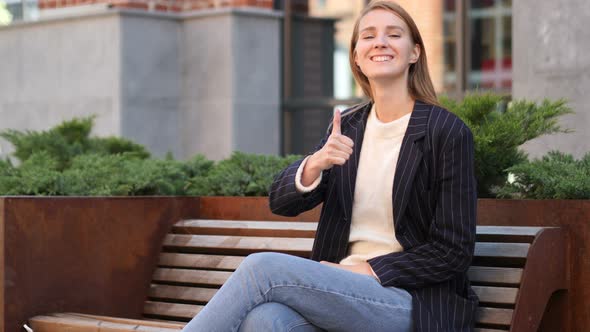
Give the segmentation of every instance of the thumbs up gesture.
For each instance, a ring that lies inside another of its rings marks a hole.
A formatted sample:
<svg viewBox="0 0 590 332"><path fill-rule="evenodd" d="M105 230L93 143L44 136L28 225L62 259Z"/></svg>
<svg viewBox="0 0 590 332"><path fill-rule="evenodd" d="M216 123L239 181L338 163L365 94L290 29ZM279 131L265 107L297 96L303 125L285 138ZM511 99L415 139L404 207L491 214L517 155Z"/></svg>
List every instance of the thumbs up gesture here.
<svg viewBox="0 0 590 332"><path fill-rule="evenodd" d="M310 157L309 163L320 171L331 168L334 165L343 165L349 158L353 151L354 142L348 137L341 134L341 115L339 110L335 110L333 119L332 130L330 135L324 146Z"/></svg>

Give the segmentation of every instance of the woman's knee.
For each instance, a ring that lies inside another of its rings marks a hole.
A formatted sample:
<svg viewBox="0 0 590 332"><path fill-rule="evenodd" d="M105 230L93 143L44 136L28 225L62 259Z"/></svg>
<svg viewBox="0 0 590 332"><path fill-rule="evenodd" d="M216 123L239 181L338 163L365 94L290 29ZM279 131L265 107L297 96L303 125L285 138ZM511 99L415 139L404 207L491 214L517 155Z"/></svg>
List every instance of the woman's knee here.
<svg viewBox="0 0 590 332"><path fill-rule="evenodd" d="M286 305L274 302L267 302L257 306L249 312L240 327L239 332L256 332L260 331L279 332L295 332L320 331L298 313Z"/></svg>
<svg viewBox="0 0 590 332"><path fill-rule="evenodd" d="M289 255L279 253L271 252L263 252L251 254L245 258L242 262L239 267L242 268L250 268L256 271L262 269L271 269L279 265L284 264L283 262L289 259Z"/></svg>

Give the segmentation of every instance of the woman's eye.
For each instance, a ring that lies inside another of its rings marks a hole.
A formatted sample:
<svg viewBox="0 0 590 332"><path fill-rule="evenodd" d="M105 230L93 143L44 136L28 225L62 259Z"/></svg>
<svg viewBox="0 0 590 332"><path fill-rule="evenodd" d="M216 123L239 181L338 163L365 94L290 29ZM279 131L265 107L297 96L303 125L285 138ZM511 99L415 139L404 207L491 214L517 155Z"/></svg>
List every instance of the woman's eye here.
<svg viewBox="0 0 590 332"><path fill-rule="evenodd" d="M395 38L399 38L401 36L399 35L389 35L389 37Z"/></svg>
<svg viewBox="0 0 590 332"><path fill-rule="evenodd" d="M371 39L374 37L370 35L367 36L364 36L363 39Z"/></svg>

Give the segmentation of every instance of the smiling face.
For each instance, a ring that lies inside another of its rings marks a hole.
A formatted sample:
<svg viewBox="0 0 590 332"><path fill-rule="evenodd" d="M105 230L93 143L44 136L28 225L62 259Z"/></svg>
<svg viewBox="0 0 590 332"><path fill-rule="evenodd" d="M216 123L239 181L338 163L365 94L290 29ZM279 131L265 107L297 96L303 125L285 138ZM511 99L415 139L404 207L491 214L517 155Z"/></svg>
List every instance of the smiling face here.
<svg viewBox="0 0 590 332"><path fill-rule="evenodd" d="M369 12L360 19L358 27L358 35L354 55L354 62L360 69L364 75L368 78L369 82L381 80L403 79L407 80L409 68L411 64L416 63L420 55L420 46L414 43L409 29L406 23L397 15L390 11L382 9L376 9Z"/></svg>

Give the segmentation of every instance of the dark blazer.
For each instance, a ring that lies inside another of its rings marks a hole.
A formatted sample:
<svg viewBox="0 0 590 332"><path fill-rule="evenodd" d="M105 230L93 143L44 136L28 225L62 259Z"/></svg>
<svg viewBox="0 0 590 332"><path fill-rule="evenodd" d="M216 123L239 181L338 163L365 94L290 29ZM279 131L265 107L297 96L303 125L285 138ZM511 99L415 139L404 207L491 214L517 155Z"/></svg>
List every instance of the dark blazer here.
<svg viewBox="0 0 590 332"><path fill-rule="evenodd" d="M473 137L468 127L455 115L439 107L416 101L402 144L394 178L392 202L393 206L395 235L405 251L378 256L368 261L384 286L392 286L406 289L412 294L414 327L416 331L472 331L478 296L471 289L466 273L472 259L474 249L477 199L473 165ZM336 166L323 172L321 184L310 193L300 194L295 187L295 175L301 161L296 162L289 166L276 177L271 187L270 206L274 213L287 216L295 216L324 202L312 251L311 259L318 261L323 260L337 263L347 255L353 200L357 170L367 118L372 105L366 103L344 111L341 123L342 134L354 140L354 152L343 166ZM330 127L328 133L317 148L321 148L329 136Z"/></svg>

